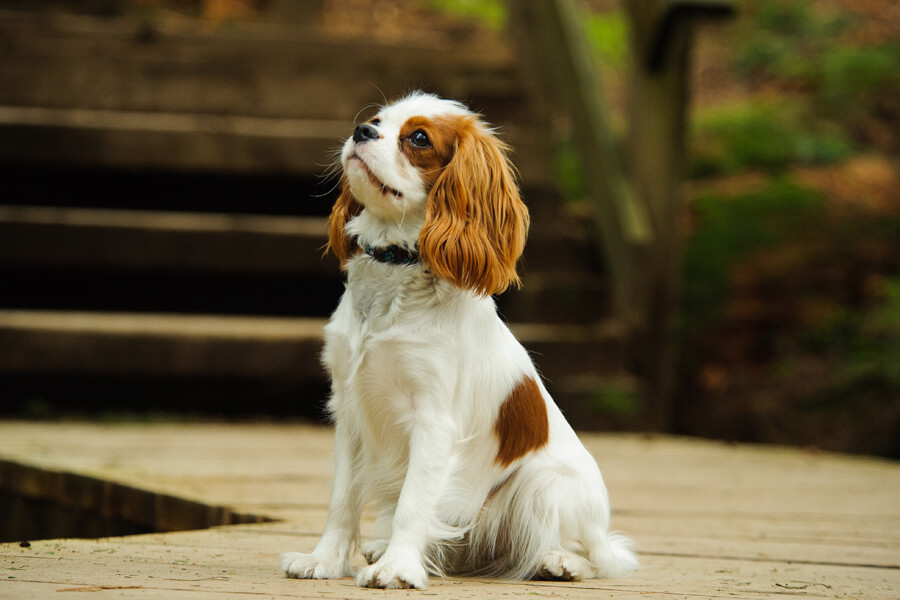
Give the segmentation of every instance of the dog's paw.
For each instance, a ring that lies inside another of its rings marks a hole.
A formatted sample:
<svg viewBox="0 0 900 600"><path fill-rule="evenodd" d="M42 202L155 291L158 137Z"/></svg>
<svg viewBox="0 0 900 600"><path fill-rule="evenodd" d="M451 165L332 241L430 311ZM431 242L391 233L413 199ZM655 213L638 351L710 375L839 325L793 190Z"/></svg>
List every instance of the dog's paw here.
<svg viewBox="0 0 900 600"><path fill-rule="evenodd" d="M288 577L304 579L335 579L349 576L353 576L353 570L348 561L340 558L321 558L313 554L306 554L294 552L289 552L281 555L281 569Z"/></svg>
<svg viewBox="0 0 900 600"><path fill-rule="evenodd" d="M382 559L360 570L356 578L357 585L363 587L389 589L427 589L427 574L423 566L415 561L384 560L382 556Z"/></svg>
<svg viewBox="0 0 900 600"><path fill-rule="evenodd" d="M371 565L377 562L384 554L388 546L388 540L374 540L374 541L363 543L361 547L361 551L367 562L367 564Z"/></svg>
<svg viewBox="0 0 900 600"><path fill-rule="evenodd" d="M578 581L589 575L591 571L591 567L588 561L582 557L566 551L551 551L544 556L540 569L538 573L538 578L553 581Z"/></svg>

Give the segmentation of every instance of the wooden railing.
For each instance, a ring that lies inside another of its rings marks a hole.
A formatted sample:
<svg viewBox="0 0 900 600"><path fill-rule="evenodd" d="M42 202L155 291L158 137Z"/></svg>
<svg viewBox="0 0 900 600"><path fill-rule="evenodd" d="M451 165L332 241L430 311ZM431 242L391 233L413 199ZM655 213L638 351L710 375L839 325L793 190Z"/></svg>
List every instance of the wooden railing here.
<svg viewBox="0 0 900 600"><path fill-rule="evenodd" d="M628 170L624 169L617 154L592 54L587 45L578 0L518 0L511 3L513 29L526 64L533 65L556 104L572 117L572 140L577 153L586 190L592 202L595 229L612 281L616 312L632 331L633 362L643 379L647 424L662 431L670 428L674 370L674 313L677 305L681 239L679 228L683 209L679 191L685 156L684 134L687 96L687 63L693 21L701 16L728 16L734 11L732 0L624 0L631 27L632 60L630 78L631 89L628 140Z"/></svg>

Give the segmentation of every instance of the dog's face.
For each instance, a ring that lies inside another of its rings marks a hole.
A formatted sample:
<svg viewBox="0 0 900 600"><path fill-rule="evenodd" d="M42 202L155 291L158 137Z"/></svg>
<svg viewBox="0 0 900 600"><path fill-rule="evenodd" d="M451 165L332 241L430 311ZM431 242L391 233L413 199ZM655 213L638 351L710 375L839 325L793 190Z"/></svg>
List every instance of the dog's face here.
<svg viewBox="0 0 900 600"><path fill-rule="evenodd" d="M478 116L459 103L417 92L385 108L366 123L359 125L343 146L341 158L344 175L341 195L333 208L329 223L329 247L343 263L360 251L358 244L346 230L346 224L364 210L385 223L422 223L414 244L431 273L461 288L472 290L482 295L498 293L519 282L515 264L523 250L529 223L528 211L520 198L513 171L507 157L508 148Z"/></svg>
<svg viewBox="0 0 900 600"><path fill-rule="evenodd" d="M465 120L473 120L465 108L454 102L423 95L408 98L384 108L368 121L358 126L344 144L341 159L346 180L355 200L381 218L398 220L406 216L423 215L429 192L440 174L455 154L459 129Z"/></svg>

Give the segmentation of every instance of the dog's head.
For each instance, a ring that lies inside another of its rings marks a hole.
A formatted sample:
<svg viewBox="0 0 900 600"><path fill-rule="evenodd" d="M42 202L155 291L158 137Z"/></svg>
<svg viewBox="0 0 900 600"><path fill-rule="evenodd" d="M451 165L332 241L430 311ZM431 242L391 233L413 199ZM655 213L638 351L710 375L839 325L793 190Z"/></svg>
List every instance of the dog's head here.
<svg viewBox="0 0 900 600"><path fill-rule="evenodd" d="M459 287L485 295L498 293L519 282L515 265L523 250L529 223L528 211L520 197L513 170L507 156L508 148L478 116L459 103L420 93L415 93L382 109L369 121L358 126L343 146L341 160L343 169L342 192L332 211L329 221L329 247L343 263L358 251L358 243L346 232L346 223L365 209L381 221L401 223L406 219L423 223L416 242L421 259L433 274Z"/></svg>

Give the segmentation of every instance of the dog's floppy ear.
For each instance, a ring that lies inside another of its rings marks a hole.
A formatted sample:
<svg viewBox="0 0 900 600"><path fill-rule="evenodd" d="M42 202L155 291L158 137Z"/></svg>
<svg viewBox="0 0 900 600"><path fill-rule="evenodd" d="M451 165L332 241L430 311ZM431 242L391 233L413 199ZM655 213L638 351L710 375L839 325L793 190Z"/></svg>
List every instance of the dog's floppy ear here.
<svg viewBox="0 0 900 600"><path fill-rule="evenodd" d="M358 246L345 230L346 223L362 211L363 207L353 196L346 178L341 183L341 193L334 205L328 220L328 242L325 249L326 254L330 249L340 261L341 266L359 250Z"/></svg>
<svg viewBox="0 0 900 600"><path fill-rule="evenodd" d="M528 211L521 199L512 168L507 157L508 148L474 118L466 117L468 122L459 127L455 153L434 184L430 192L426 209L426 220L418 240L419 251L423 261L435 275L465 289L470 289L484 296L504 291L511 285L519 285L516 263L523 251L529 225Z"/></svg>

